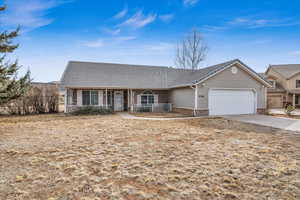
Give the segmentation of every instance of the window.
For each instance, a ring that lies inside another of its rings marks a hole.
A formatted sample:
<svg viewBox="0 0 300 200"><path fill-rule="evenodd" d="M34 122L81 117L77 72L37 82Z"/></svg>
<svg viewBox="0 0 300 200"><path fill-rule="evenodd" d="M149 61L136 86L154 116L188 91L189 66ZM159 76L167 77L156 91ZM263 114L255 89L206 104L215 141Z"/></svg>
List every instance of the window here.
<svg viewBox="0 0 300 200"><path fill-rule="evenodd" d="M98 105L98 91L91 91L91 105Z"/></svg>
<svg viewBox="0 0 300 200"><path fill-rule="evenodd" d="M143 105L150 104L154 104L154 96L152 92L150 91L145 91L141 96L141 104Z"/></svg>
<svg viewBox="0 0 300 200"><path fill-rule="evenodd" d="M74 89L67 89L67 105L76 105L77 103L77 91Z"/></svg>
<svg viewBox="0 0 300 200"><path fill-rule="evenodd" d="M98 105L99 101L98 103L98 91L90 90L83 90L82 93L82 104L85 105Z"/></svg>
<svg viewBox="0 0 300 200"><path fill-rule="evenodd" d="M90 105L90 91L82 91L82 105Z"/></svg>
<svg viewBox="0 0 300 200"><path fill-rule="evenodd" d="M276 81L274 80L269 80L269 81L274 89L275 87L276 89Z"/></svg>
<svg viewBox="0 0 300 200"><path fill-rule="evenodd" d="M300 80L296 80L296 88L300 88Z"/></svg>

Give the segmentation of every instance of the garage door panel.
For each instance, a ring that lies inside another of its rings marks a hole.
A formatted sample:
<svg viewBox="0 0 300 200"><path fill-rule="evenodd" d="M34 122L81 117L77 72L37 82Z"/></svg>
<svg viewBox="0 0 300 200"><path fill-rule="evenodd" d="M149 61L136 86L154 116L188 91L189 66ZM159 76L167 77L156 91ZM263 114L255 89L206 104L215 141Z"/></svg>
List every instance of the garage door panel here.
<svg viewBox="0 0 300 200"><path fill-rule="evenodd" d="M255 96L253 91L249 90L211 90L209 94L209 111L210 115L224 115L245 114L251 114L255 112Z"/></svg>

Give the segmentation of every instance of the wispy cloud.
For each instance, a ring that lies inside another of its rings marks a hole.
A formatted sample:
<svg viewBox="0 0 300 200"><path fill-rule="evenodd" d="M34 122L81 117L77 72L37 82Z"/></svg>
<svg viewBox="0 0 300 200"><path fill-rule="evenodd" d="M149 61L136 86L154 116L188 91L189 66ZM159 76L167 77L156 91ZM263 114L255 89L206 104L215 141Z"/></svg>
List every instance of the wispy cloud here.
<svg viewBox="0 0 300 200"><path fill-rule="evenodd" d="M174 15L172 14L167 14L163 15L160 15L159 18L161 21L166 22L166 23L171 21L174 17Z"/></svg>
<svg viewBox="0 0 300 200"><path fill-rule="evenodd" d="M117 19L121 19L121 18L125 17L128 11L127 5L123 10L116 14L113 18Z"/></svg>
<svg viewBox="0 0 300 200"><path fill-rule="evenodd" d="M94 48L95 48L103 47L104 45L104 41L102 39L98 39L96 40L83 43L83 46Z"/></svg>
<svg viewBox="0 0 300 200"><path fill-rule="evenodd" d="M104 32L111 35L117 35L121 33L121 29L119 28L104 28L102 29L103 31Z"/></svg>
<svg viewBox="0 0 300 200"><path fill-rule="evenodd" d="M284 27L295 26L300 25L300 21L298 20L294 20L290 18L275 19L275 18L267 18L247 17L238 17L231 20L227 21L220 25L206 25L202 26L202 30L209 32L222 31L235 28L251 29L268 28Z"/></svg>
<svg viewBox="0 0 300 200"><path fill-rule="evenodd" d="M147 50L156 51L168 51L174 49L175 45L174 47L174 44L163 42L159 42L161 43L157 43L146 45L143 47Z"/></svg>
<svg viewBox="0 0 300 200"><path fill-rule="evenodd" d="M300 21L296 21L289 19L270 19L260 18L242 17L238 17L228 22L229 25L238 26L243 26L247 28L255 28L274 27L280 27L289 26L300 25Z"/></svg>
<svg viewBox="0 0 300 200"><path fill-rule="evenodd" d="M84 46L92 48L98 48L103 47L108 45L110 46L124 42L136 39L136 37L134 36L121 36L119 37L109 37L97 39L92 41L84 42L82 43L83 45Z"/></svg>
<svg viewBox="0 0 300 200"><path fill-rule="evenodd" d="M7 9L0 17L0 22L3 26L14 27L20 25L23 31L27 31L44 26L48 25L52 23L54 19L47 17L47 11L52 8L56 7L64 3L70 2L71 1L53 0L15 0L11 1L6 1Z"/></svg>
<svg viewBox="0 0 300 200"><path fill-rule="evenodd" d="M152 14L144 15L142 11L138 11L131 17L123 22L124 23L119 24L119 26L126 26L134 28L141 28L145 26L154 22L157 16L156 14Z"/></svg>
<svg viewBox="0 0 300 200"><path fill-rule="evenodd" d="M300 56L300 49L299 51L295 51L289 52L290 55L295 56Z"/></svg>
<svg viewBox="0 0 300 200"><path fill-rule="evenodd" d="M134 36L120 36L122 37L117 37L113 39L117 42L120 42L132 40L136 39L136 37Z"/></svg>
<svg viewBox="0 0 300 200"><path fill-rule="evenodd" d="M183 0L183 2L184 6L189 7L189 6L193 6L198 3L199 0Z"/></svg>
<svg viewBox="0 0 300 200"><path fill-rule="evenodd" d="M200 29L206 32L211 32L220 31L226 29L226 27L224 26L215 26L209 25L205 25L200 28Z"/></svg>

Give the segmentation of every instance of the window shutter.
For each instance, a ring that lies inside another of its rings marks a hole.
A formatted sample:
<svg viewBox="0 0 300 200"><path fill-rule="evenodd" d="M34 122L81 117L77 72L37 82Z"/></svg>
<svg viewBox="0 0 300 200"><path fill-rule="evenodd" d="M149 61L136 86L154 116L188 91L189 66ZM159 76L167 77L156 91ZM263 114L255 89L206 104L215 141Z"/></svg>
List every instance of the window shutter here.
<svg viewBox="0 0 300 200"><path fill-rule="evenodd" d="M100 106L103 106L103 90L99 90L98 92L98 96L99 100L98 101Z"/></svg>
<svg viewBox="0 0 300 200"><path fill-rule="evenodd" d="M141 95L137 95L137 104L140 105L141 105Z"/></svg>
<svg viewBox="0 0 300 200"><path fill-rule="evenodd" d="M160 103L158 101L158 95L154 95L154 103L156 104Z"/></svg>

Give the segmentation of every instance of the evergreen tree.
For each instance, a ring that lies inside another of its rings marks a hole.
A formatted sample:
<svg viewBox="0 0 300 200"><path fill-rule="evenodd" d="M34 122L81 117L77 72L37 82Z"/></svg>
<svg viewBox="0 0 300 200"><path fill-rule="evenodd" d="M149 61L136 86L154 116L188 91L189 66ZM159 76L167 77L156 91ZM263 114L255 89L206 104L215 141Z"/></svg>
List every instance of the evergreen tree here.
<svg viewBox="0 0 300 200"><path fill-rule="evenodd" d="M10 63L5 60L6 55L13 52L19 46L12 44L12 39L18 36L19 28L15 29L17 30L11 32L5 31L0 32L0 105L4 104L10 101L18 98L24 95L28 90L30 86L30 73L29 71L23 76L19 78L17 77L17 73L20 68L17 61ZM0 12L3 12L6 8L0 5Z"/></svg>

